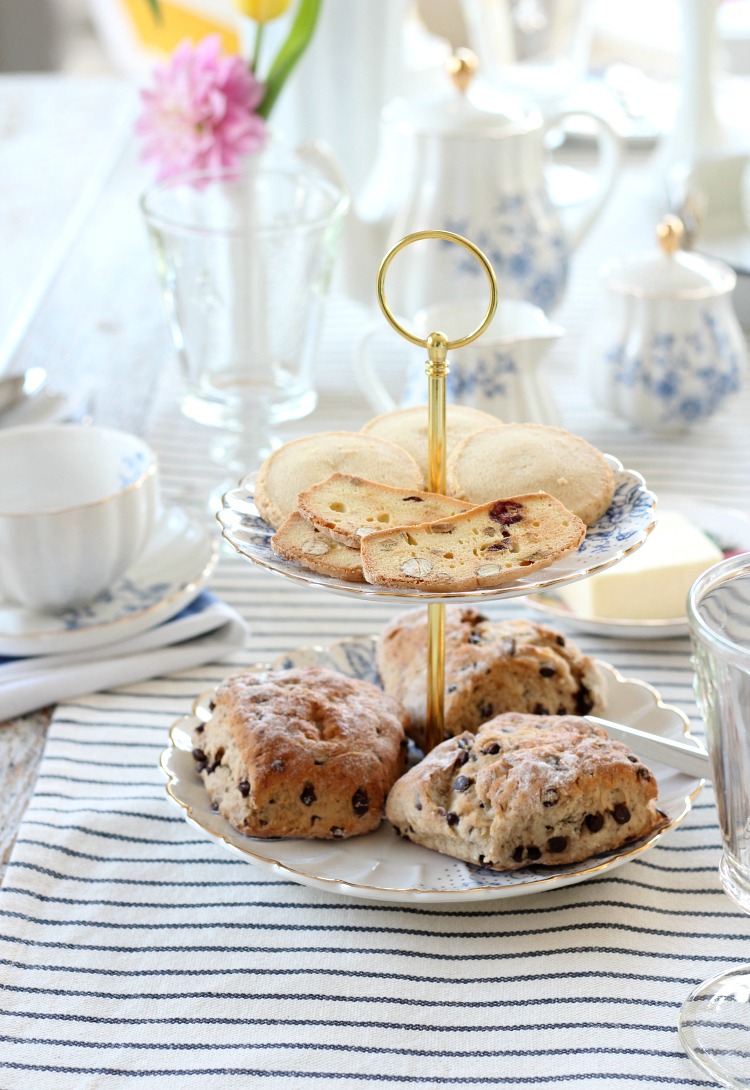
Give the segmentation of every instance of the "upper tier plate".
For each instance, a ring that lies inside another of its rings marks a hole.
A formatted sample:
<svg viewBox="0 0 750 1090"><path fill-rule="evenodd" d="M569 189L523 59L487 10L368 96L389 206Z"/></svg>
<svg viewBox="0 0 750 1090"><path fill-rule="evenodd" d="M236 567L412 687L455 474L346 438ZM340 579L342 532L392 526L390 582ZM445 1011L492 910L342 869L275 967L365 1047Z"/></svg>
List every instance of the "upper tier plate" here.
<svg viewBox="0 0 750 1090"><path fill-rule="evenodd" d="M299 582L317 586L338 593L359 596L373 600L465 601L512 598L577 580L610 566L641 545L655 524L656 497L646 487L643 478L636 472L625 469L617 459L606 455L615 473L615 492L613 501L605 515L589 528L579 549L546 568L499 587L457 592L433 592L416 589L391 589L364 583L354 583L315 573L276 555L269 546L274 529L260 517L254 501L254 482L247 477L241 485L224 496L222 509L217 514L224 538L243 556L262 567Z"/></svg>

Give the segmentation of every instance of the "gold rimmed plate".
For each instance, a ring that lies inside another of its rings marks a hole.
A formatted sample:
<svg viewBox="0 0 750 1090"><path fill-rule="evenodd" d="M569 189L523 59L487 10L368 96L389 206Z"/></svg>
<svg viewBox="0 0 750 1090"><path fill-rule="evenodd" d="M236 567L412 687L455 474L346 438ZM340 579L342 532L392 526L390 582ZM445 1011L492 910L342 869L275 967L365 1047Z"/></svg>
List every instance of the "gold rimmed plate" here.
<svg viewBox="0 0 750 1090"><path fill-rule="evenodd" d="M641 474L624 468L616 458L607 455L615 476L615 493L609 509L586 533L585 539L577 550L544 569L522 577L503 586L459 592L432 592L416 589L391 589L364 583L354 583L313 572L274 554L270 542L275 531L259 514L254 498L254 480L248 476L238 488L227 492L217 515L224 539L241 555L255 564L297 582L322 588L336 593L380 601L444 601L454 602L513 598L580 579L615 564L643 544L655 524L656 497L647 488Z"/></svg>
<svg viewBox="0 0 750 1090"><path fill-rule="evenodd" d="M244 836L211 808L209 796L194 766L192 732L196 724L211 716L211 691L197 698L191 715L184 716L172 726L169 746L162 755L161 766L167 778L167 794L182 810L186 819L230 852L270 872L306 886L350 896L399 903L484 901L530 894L574 884L608 872L651 849L687 816L703 782L654 761L647 762L658 780L660 809L667 815L668 823L653 835L616 851L580 863L557 867L532 867L504 874L473 866L399 838L385 819L377 832L344 840L265 840ZM655 689L645 683L622 677L613 667L600 662L607 683L606 717L643 730L679 740L689 734L688 720L679 709L663 703ZM374 637L341 640L327 648L300 648L262 667L280 669L317 665L370 681L377 681Z"/></svg>

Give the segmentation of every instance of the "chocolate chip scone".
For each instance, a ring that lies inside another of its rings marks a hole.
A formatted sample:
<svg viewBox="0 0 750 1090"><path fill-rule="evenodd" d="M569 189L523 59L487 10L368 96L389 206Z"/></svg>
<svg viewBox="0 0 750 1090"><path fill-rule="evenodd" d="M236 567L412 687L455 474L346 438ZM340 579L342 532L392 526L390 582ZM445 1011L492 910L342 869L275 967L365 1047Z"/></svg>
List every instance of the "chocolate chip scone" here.
<svg viewBox="0 0 750 1090"><path fill-rule="evenodd" d="M334 839L367 833L380 825L386 794L403 769L407 746L403 728L404 715L396 702L370 683L318 667L278 671L246 671L227 678L217 689L211 719L195 728L193 757L215 808L240 831L254 837L290 837Z"/></svg>
<svg viewBox="0 0 750 1090"><path fill-rule="evenodd" d="M656 807L657 787L654 775L624 744L610 740L603 729L577 716L532 716L508 713L485 723L475 735L467 732L443 742L399 780L388 796L386 815L401 835L436 851L495 870L513 870L532 864L560 865L574 863L614 850L651 833L667 820Z"/></svg>
<svg viewBox="0 0 750 1090"><path fill-rule="evenodd" d="M603 713L605 682L594 660L582 653L572 640L544 625L523 619L492 621L472 608L450 606L446 608L445 637L445 684L444 717L446 737L477 729L481 723L503 712L515 711L540 715ZM379 639L376 652L378 669L384 689L404 707L407 717L406 731L420 747L424 746L426 730L427 658L427 612L423 609L406 613L387 626Z"/></svg>

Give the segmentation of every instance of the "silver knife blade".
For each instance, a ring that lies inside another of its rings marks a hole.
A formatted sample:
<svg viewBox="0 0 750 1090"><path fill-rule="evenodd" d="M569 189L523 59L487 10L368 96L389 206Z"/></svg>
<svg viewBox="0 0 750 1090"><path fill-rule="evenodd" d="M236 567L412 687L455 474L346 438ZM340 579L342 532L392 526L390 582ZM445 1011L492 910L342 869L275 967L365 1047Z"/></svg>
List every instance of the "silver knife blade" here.
<svg viewBox="0 0 750 1090"><path fill-rule="evenodd" d="M689 775L702 779L710 780L712 776L711 766L707 753L696 743L685 742L660 736L592 715L586 715L586 719L602 727L610 737L628 745L641 757L660 761L665 764Z"/></svg>

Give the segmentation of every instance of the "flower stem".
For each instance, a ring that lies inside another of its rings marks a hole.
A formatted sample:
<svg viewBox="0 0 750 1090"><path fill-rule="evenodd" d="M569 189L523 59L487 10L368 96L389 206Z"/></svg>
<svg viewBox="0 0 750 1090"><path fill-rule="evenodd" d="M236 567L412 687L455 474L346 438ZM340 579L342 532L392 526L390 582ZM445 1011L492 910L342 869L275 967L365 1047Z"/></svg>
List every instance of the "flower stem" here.
<svg viewBox="0 0 750 1090"><path fill-rule="evenodd" d="M261 48L264 27L263 23L256 23L256 29L253 54L251 61L251 71L257 77Z"/></svg>

